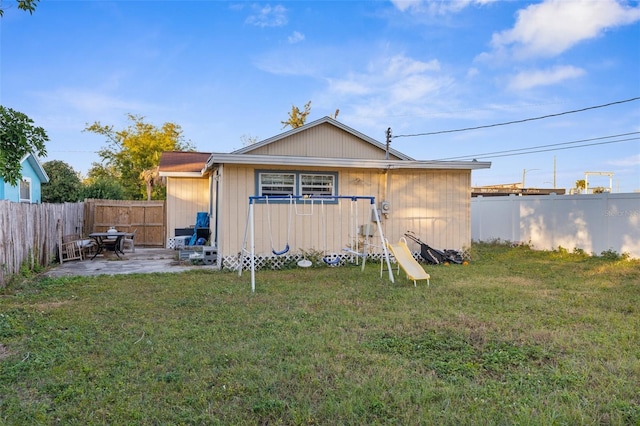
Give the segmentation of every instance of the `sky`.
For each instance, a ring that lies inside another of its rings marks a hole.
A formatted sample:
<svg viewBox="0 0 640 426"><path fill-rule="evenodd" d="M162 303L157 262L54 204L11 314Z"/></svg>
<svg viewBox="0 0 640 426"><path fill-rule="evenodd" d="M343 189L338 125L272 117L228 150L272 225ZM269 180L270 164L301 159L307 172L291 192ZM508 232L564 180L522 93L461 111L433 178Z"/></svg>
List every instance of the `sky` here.
<svg viewBox="0 0 640 426"><path fill-rule="evenodd" d="M338 121L383 143L387 127L392 131L391 147L419 160L490 160L491 168L472 172L472 185L524 183L526 187L571 188L589 172L613 173L612 192L640 191L640 2L636 0L571 0L505 1L483 0L301 1L88 1L41 0L33 14L18 10L14 0L1 0L5 12L0 21L0 104L26 114L49 135L46 161L62 160L84 176L94 162L101 162L96 151L107 146L106 138L82 130L96 121L119 130L128 127L127 114L134 114L159 127L168 121L181 126L184 138L200 152L229 152L243 147L250 140L263 140L280 134L292 108L312 102L307 123L338 112ZM609 186L609 175L588 176L590 186Z"/></svg>

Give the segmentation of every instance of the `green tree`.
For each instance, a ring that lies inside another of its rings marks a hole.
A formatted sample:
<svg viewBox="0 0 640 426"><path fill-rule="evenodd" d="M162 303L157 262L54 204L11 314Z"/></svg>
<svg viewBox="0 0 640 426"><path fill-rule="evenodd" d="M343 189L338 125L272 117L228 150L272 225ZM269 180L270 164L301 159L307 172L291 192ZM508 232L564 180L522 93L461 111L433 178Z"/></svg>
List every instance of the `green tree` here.
<svg viewBox="0 0 640 426"><path fill-rule="evenodd" d="M13 109L0 106L0 176L8 183L12 185L17 185L22 176L21 171L21 161L27 154L32 153L37 156L46 156L46 150L45 144L49 139L44 129L33 125L34 122L26 115Z"/></svg>
<svg viewBox="0 0 640 426"><path fill-rule="evenodd" d="M149 175L142 173L158 166L161 153L165 151L188 151L193 150L192 144L184 141L181 127L173 123L164 123L160 128L144 122L144 117L128 113L129 127L119 131L114 130L113 126L103 125L99 122L86 126L85 131L95 133L106 137L108 145L98 151L103 163L104 169L109 171L111 175L119 180L124 190L126 199L142 199L147 198L147 189L148 181L144 178ZM164 189L158 184L152 187L152 195L154 199L163 199Z"/></svg>
<svg viewBox="0 0 640 426"><path fill-rule="evenodd" d="M18 5L18 9L25 11L27 11L31 14L35 11L36 5L40 0L19 0L17 1ZM0 17L4 16L4 12L5 8L0 7Z"/></svg>
<svg viewBox="0 0 640 426"><path fill-rule="evenodd" d="M292 105L292 109L289 113L289 119L285 121L280 121L283 125L282 129L286 128L287 126L291 126L292 129L300 127L304 125L309 114L310 110L311 100L304 105L304 110L302 113L298 107Z"/></svg>
<svg viewBox="0 0 640 426"><path fill-rule="evenodd" d="M119 181L104 177L99 177L85 184L82 189L82 199L97 199L120 200L125 199L125 191Z"/></svg>
<svg viewBox="0 0 640 426"><path fill-rule="evenodd" d="M49 177L49 182L42 185L42 201L50 203L75 202L79 201L82 194L82 184L78 175L67 163L58 160L54 160L42 164L43 168Z"/></svg>

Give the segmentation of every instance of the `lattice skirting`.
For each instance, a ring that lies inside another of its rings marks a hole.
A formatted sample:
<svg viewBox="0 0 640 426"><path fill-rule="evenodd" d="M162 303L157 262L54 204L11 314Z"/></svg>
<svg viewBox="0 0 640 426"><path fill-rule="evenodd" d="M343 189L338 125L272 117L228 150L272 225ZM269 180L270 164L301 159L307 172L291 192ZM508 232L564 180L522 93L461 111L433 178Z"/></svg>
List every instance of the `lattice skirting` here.
<svg viewBox="0 0 640 426"><path fill-rule="evenodd" d="M314 267L335 267L355 264L363 260L354 254L334 254L325 256L326 261L322 258L305 256L304 254L292 254L290 255L274 256L270 255L266 256L259 255L255 256L255 267L257 270L264 269L273 269L273 270L297 267L297 262L307 259L311 261ZM226 256L222 258L222 268L225 270L237 270L241 261L243 270L250 270L251 266L251 262L250 255L246 255L241 258L239 254L235 256ZM367 255L367 261L380 261L385 256L381 253L371 253ZM390 255L391 261L395 263L394 257Z"/></svg>
<svg viewBox="0 0 640 426"><path fill-rule="evenodd" d="M340 253L342 254L332 254L325 257L326 262L318 256L306 256L303 254L295 254L279 256L256 256L255 261L255 266L257 270L262 269L273 269L273 270L297 267L297 262L301 260L307 259L311 260L314 267L335 267L355 264L359 260L357 255ZM241 260L239 255L234 256L227 256L222 259L222 269L227 270L238 270L238 264L242 261L242 270L250 270L251 267L250 256L246 254ZM366 260L377 262L383 260L385 254L381 253L369 253ZM421 263L425 263L419 252L412 252L414 259ZM463 259L470 260L470 255L468 251L462 251ZM395 258L389 252L390 262L396 264ZM336 261L339 256L340 261Z"/></svg>

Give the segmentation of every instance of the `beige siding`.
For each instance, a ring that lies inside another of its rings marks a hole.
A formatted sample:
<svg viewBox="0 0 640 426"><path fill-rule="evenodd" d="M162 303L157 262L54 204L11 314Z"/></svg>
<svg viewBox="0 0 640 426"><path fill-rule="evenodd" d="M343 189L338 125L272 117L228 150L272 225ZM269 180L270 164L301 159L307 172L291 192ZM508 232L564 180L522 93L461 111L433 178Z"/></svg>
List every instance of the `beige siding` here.
<svg viewBox="0 0 640 426"><path fill-rule="evenodd" d="M167 237L171 237L175 236L175 228L184 228L195 224L196 216L197 212L209 212L209 179L205 177L201 178L191 178L167 177Z"/></svg>
<svg viewBox="0 0 640 426"><path fill-rule="evenodd" d="M391 202L391 213L388 218L382 217L383 232L389 240L398 240L407 230L412 230L424 241L436 248L460 249L470 245L470 170L427 170L413 171L354 169L350 170L338 170L338 186L340 195L375 196L377 206L384 199ZM288 204L255 204L255 241L257 254L268 255L273 247L277 251L282 250L288 243L292 252L307 251L318 251L326 254L339 253L346 247L352 247L358 237L354 226L371 222L371 207L367 201L352 202L344 200L337 204L314 204L312 213L310 204L299 204L293 208ZM225 165L220 193L220 230L219 251L224 256L234 256L240 252L244 237L250 195L255 195L255 170L267 168ZM336 171L335 169L316 169L295 168L295 170ZM371 242L380 248L381 239L377 235ZM419 247L414 244L412 248L418 252ZM290 166L281 170L292 170Z"/></svg>
<svg viewBox="0 0 640 426"><path fill-rule="evenodd" d="M278 143L272 143L250 151L250 154L263 155L275 155L332 158L385 159L385 151L347 132L328 124L323 124L279 140ZM393 155L391 159L397 159Z"/></svg>
<svg viewBox="0 0 640 426"><path fill-rule="evenodd" d="M469 214L470 198L470 171L466 170L458 171L435 171L407 172L392 171L388 199L391 203L391 214L388 222L390 238L397 239L407 231L413 231L424 242L435 248L461 249L470 245L470 218ZM415 244L410 245L416 251L420 248Z"/></svg>

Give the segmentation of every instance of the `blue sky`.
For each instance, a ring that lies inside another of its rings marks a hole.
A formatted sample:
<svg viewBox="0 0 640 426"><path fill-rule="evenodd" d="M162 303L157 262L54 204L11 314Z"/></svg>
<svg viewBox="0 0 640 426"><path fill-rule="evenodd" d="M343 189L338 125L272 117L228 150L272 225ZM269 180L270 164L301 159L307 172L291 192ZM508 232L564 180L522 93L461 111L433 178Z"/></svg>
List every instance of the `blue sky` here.
<svg viewBox="0 0 640 426"><path fill-rule="evenodd" d="M13 1L4 0L5 15L0 21L0 100L2 105L24 112L49 133L48 157L42 160L63 160L83 175L99 158L96 152L107 144L103 137L81 131L96 120L122 130L127 124L126 113L138 114L157 126L169 121L181 125L185 136L200 152L228 152L241 148L247 138L262 140L279 134L293 104L301 108L311 100L310 122L339 110L338 121L382 142L387 128L392 127L392 147L420 160L475 157L492 163L491 169L473 172L472 184L479 185L520 182L526 174L526 186L571 188L587 172L614 172L613 191L630 192L640 188L640 99L571 114L470 131L422 135L428 133L491 125L561 113L640 97L640 2L619 0L569 0L517 1L468 0L228 2L218 1L70 1L42 0L33 15L17 10ZM589 177L592 186L609 186L609 177ZM540 152L523 154L536 146Z"/></svg>

